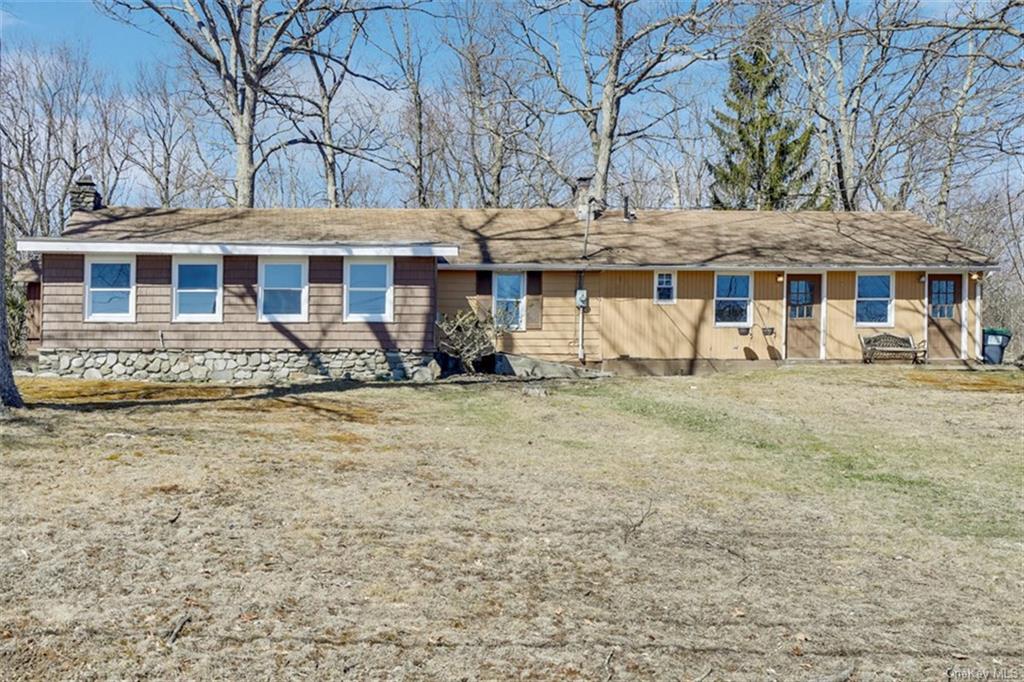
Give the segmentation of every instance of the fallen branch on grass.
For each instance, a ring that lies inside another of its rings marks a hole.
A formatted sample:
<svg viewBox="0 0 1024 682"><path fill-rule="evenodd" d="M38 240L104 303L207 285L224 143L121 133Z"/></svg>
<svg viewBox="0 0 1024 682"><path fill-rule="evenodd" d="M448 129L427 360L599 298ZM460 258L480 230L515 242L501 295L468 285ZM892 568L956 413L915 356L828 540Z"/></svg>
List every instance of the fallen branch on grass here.
<svg viewBox="0 0 1024 682"><path fill-rule="evenodd" d="M747 557L741 553L728 547L716 544L706 540L705 543L708 547L710 547L724 551L740 559L744 562L747 562Z"/></svg>
<svg viewBox="0 0 1024 682"><path fill-rule="evenodd" d="M809 682L845 682L851 678L855 671L856 666L854 665L832 675L816 678L815 678Z"/></svg>
<svg viewBox="0 0 1024 682"><path fill-rule="evenodd" d="M180 634L183 628L191 619L191 614L186 614L181 617L172 631L168 634L167 643L172 646Z"/></svg>

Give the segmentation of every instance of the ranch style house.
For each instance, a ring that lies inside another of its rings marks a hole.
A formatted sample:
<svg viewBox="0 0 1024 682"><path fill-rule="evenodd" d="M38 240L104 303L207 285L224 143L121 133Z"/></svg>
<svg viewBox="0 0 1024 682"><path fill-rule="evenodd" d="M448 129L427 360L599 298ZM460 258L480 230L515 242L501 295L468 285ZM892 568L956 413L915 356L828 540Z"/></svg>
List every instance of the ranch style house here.
<svg viewBox="0 0 1024 682"><path fill-rule="evenodd" d="M72 192L73 213L61 237L18 239L18 250L40 254L37 290L40 366L63 375L168 380L264 381L286 379L300 373L359 378L405 378L427 364L436 353L436 317L468 308L493 313L504 325L499 351L626 373L670 374L726 363L776 363L782 361L861 361L861 337L885 333L909 338L926 351L928 361L971 361L980 359L982 287L985 273L997 267L991 258L908 212L788 212L673 210L595 212L586 201L567 209L201 209L104 207L91 179L82 178Z"/></svg>

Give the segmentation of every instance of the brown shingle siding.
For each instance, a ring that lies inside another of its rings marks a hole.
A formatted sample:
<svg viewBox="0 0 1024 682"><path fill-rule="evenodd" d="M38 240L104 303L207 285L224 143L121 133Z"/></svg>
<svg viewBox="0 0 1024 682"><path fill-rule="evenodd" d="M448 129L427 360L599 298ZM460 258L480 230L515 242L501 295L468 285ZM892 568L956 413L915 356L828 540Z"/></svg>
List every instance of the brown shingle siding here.
<svg viewBox="0 0 1024 682"><path fill-rule="evenodd" d="M256 257L224 257L223 323L188 323L171 321L171 284L138 284L136 290L136 323L87 322L83 320L83 289L80 272L78 282L44 284L44 344L50 348L86 347L101 348L159 348L161 331L166 347L198 349L371 348L432 350L434 346L433 328L435 304L434 260L429 258L395 258L394 322L383 324L343 322L343 287L339 275L341 258L310 259L309 321L304 323L262 323L257 321ZM314 266L321 277L319 282L312 282ZM74 259L65 259L61 263L73 263Z"/></svg>
<svg viewBox="0 0 1024 682"><path fill-rule="evenodd" d="M225 285L256 285L258 281L258 257L254 256L225 256L223 259L223 281Z"/></svg>
<svg viewBox="0 0 1024 682"><path fill-rule="evenodd" d="M344 267L343 258L339 257L313 256L309 258L309 270L308 275L310 284L342 284Z"/></svg>

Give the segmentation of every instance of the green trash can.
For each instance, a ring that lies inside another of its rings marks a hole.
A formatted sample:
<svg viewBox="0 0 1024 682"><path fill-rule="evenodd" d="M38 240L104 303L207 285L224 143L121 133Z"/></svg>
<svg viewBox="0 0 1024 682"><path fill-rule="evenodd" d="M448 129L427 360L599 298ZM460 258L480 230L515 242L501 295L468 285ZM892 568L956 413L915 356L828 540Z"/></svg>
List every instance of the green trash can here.
<svg viewBox="0 0 1024 682"><path fill-rule="evenodd" d="M985 328L983 331L983 358L985 364L1002 364L1004 352L1012 336L1011 330L1004 328Z"/></svg>

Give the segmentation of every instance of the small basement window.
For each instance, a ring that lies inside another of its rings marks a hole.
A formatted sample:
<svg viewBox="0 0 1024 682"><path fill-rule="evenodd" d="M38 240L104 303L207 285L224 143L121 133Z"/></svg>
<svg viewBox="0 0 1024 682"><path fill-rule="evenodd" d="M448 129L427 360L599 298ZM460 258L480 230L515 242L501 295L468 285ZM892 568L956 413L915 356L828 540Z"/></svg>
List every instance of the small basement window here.
<svg viewBox="0 0 1024 682"><path fill-rule="evenodd" d="M265 258L260 260L258 305L259 313L259 320L265 322L305 322L308 318L308 284L306 259L279 259Z"/></svg>
<svg viewBox="0 0 1024 682"><path fill-rule="evenodd" d="M173 320L180 322L222 322L222 274L221 259L217 257L182 257L175 259L172 273L173 285Z"/></svg>
<svg viewBox="0 0 1024 682"><path fill-rule="evenodd" d="M525 308L526 302L525 289L525 272L494 272L493 291L493 313L496 326L501 329L520 331L525 329Z"/></svg>
<svg viewBox="0 0 1024 682"><path fill-rule="evenodd" d="M657 304L672 304L676 302L676 272L654 272L654 284L655 288L654 301Z"/></svg>
<svg viewBox="0 0 1024 682"><path fill-rule="evenodd" d="M715 326L726 326L747 327L751 326L751 275L747 273L741 274L716 273L714 298Z"/></svg>
<svg viewBox="0 0 1024 682"><path fill-rule="evenodd" d="M892 274L858 274L856 282L856 326L893 326L893 302L892 293L893 289Z"/></svg>
<svg viewBox="0 0 1024 682"><path fill-rule="evenodd" d="M344 321L393 322L393 258L345 258L344 289Z"/></svg>
<svg viewBox="0 0 1024 682"><path fill-rule="evenodd" d="M110 257L104 256L89 258L86 262L86 276L85 319L89 321L118 321L133 322L135 317L134 312L135 257Z"/></svg>

